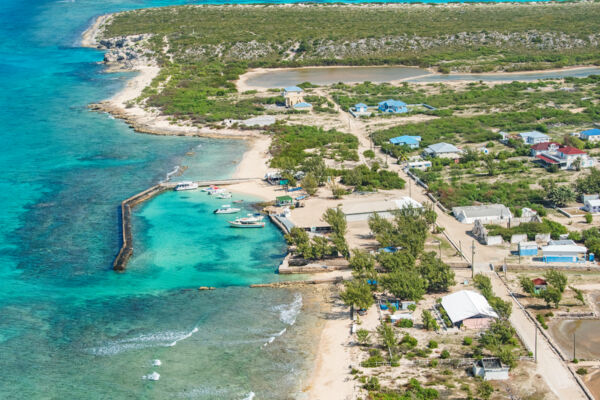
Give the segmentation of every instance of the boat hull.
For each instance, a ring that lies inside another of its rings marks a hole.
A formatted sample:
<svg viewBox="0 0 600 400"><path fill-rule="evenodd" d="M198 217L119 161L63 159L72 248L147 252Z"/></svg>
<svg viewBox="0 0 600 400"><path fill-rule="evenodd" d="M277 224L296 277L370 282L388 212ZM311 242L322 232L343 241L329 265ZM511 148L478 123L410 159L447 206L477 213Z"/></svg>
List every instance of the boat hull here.
<svg viewBox="0 0 600 400"><path fill-rule="evenodd" d="M264 228L266 223L262 222L250 224L245 224L237 223L232 221L228 221L228 222L232 228Z"/></svg>

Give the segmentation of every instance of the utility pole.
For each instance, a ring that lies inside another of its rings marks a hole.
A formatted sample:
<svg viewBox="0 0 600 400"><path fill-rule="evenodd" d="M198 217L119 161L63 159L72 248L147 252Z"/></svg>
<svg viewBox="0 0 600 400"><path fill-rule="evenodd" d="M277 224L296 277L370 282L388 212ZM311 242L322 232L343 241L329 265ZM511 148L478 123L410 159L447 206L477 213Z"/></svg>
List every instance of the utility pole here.
<svg viewBox="0 0 600 400"><path fill-rule="evenodd" d="M474 260L475 254L475 244L473 239L472 246L472 257L471 262L472 260L472 278L474 278L474 272L475 264Z"/></svg>
<svg viewBox="0 0 600 400"><path fill-rule="evenodd" d="M462 245L460 239L459 241L459 249L461 256L465 257L464 256L462 250Z"/></svg>
<svg viewBox="0 0 600 400"><path fill-rule="evenodd" d="M409 177L409 197L412 198L412 180L410 176Z"/></svg>
<svg viewBox="0 0 600 400"><path fill-rule="evenodd" d="M573 336L573 360L577 359L576 358L576 334L574 331Z"/></svg>
<svg viewBox="0 0 600 400"><path fill-rule="evenodd" d="M538 327L536 323L535 328L535 339L534 356L534 360L536 364L537 362L537 349L538 331Z"/></svg>
<svg viewBox="0 0 600 400"><path fill-rule="evenodd" d="M442 258L442 244L441 240L438 240L439 250L439 257L441 261Z"/></svg>
<svg viewBox="0 0 600 400"><path fill-rule="evenodd" d="M507 273L508 265L507 267L506 256L504 259L504 276L506 280L507 277ZM537 336L536 339L537 341Z"/></svg>

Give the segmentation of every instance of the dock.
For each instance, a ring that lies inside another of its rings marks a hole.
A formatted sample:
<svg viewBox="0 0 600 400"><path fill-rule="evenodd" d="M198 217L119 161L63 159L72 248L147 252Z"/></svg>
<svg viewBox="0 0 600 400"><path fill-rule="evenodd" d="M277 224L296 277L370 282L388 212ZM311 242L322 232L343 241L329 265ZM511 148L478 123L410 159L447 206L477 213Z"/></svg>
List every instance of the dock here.
<svg viewBox="0 0 600 400"><path fill-rule="evenodd" d="M164 182L153 186L128 198L120 203L120 211L121 247L113 263L113 270L120 272L125 271L128 262L133 253L133 246L132 223L131 214L133 207L150 199L168 190L173 190L177 183L171 182ZM195 181L200 187L213 185L222 186L237 184L261 179L262 178L246 178L242 179L231 179L213 180Z"/></svg>

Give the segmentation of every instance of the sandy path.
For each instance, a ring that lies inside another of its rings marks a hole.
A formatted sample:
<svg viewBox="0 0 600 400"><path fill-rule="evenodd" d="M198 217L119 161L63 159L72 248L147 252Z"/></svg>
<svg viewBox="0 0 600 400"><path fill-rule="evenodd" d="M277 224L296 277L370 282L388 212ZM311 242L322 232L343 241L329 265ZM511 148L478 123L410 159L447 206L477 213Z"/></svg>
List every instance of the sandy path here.
<svg viewBox="0 0 600 400"><path fill-rule="evenodd" d="M550 389L561 399L567 399L571 400L580 399L587 399L583 391L570 372L568 367L554 351L542 335L538 333L537 347L538 351L538 359L536 372L542 376ZM487 275L490 276L495 294L505 300L511 301L513 305L510 321L519 334L526 346L533 351L535 347L535 337L536 331L534 323L531 321L510 295L506 287L496 275L491 273Z"/></svg>

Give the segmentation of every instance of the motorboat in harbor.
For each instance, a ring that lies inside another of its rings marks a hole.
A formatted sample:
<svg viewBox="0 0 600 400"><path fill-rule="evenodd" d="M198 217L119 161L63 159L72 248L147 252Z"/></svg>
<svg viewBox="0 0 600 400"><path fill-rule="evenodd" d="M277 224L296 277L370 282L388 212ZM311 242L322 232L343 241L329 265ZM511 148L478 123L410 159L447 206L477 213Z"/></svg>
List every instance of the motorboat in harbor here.
<svg viewBox="0 0 600 400"><path fill-rule="evenodd" d="M173 190L178 191L193 190L198 189L199 186L196 182L188 181L178 183Z"/></svg>
<svg viewBox="0 0 600 400"><path fill-rule="evenodd" d="M231 205L222 205L222 206L215 210L214 213L217 214L232 214L240 212L242 210L239 208L231 207Z"/></svg>
<svg viewBox="0 0 600 400"><path fill-rule="evenodd" d="M250 214L246 217L237 218L235 221L228 221L231 227L238 228L262 228L265 226L265 222L263 221L264 217L259 214Z"/></svg>
<svg viewBox="0 0 600 400"><path fill-rule="evenodd" d="M230 199L232 196L233 195L229 192L223 192L216 195L216 198L221 199Z"/></svg>
<svg viewBox="0 0 600 400"><path fill-rule="evenodd" d="M218 188L208 191L209 196L210 195L221 195L227 193L226 189Z"/></svg>
<svg viewBox="0 0 600 400"><path fill-rule="evenodd" d="M233 201L233 203L239 204L244 202L244 200L237 200Z"/></svg>

